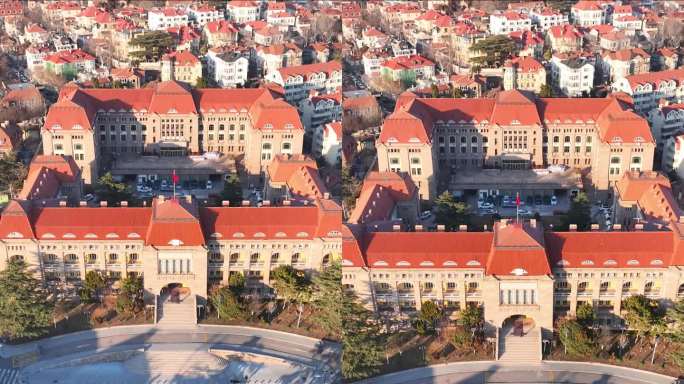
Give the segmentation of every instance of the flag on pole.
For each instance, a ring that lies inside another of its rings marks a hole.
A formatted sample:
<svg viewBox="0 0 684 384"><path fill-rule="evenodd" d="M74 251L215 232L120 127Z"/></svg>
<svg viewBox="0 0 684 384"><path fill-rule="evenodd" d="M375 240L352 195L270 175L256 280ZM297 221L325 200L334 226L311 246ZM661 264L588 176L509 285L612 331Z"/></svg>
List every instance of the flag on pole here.
<svg viewBox="0 0 684 384"><path fill-rule="evenodd" d="M519 223L519 209L521 202L519 192L517 192L516 195L516 201L515 199L516 207L516 223Z"/></svg>
<svg viewBox="0 0 684 384"><path fill-rule="evenodd" d="M176 172L175 168L172 173L172 177L171 177L173 188L173 199L175 202L176 198L176 185L179 181L179 177L176 173Z"/></svg>
<svg viewBox="0 0 684 384"><path fill-rule="evenodd" d="M516 207L519 207L521 203L520 197L519 193L516 193L516 199L515 204L516 202Z"/></svg>

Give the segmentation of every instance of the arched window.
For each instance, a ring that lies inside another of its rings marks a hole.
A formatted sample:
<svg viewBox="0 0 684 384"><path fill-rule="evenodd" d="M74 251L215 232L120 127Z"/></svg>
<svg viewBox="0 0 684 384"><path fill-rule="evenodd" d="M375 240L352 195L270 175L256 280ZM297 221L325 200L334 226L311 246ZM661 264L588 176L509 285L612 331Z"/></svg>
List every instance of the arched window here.
<svg viewBox="0 0 684 384"><path fill-rule="evenodd" d="M609 282L602 282L600 286L600 291L603 292L607 291L608 290L610 285Z"/></svg>
<svg viewBox="0 0 684 384"><path fill-rule="evenodd" d="M139 262L139 257L137 253L133 253L129 255L128 259L128 263L131 264L135 264Z"/></svg>
<svg viewBox="0 0 684 384"><path fill-rule="evenodd" d="M625 293L625 292L629 292L631 288L631 282L627 281L622 284L622 292Z"/></svg>
<svg viewBox="0 0 684 384"><path fill-rule="evenodd" d="M478 290L479 286L480 285L476 282L469 282L468 285L468 290L469 292L476 291Z"/></svg>
<svg viewBox="0 0 684 384"><path fill-rule="evenodd" d="M580 282L578 286L578 292L582 292L586 291L588 287L588 283L586 282Z"/></svg>
<svg viewBox="0 0 684 384"><path fill-rule="evenodd" d="M399 284L399 289L402 290L406 291L407 290L412 290L413 288L413 284L408 282L404 282Z"/></svg>
<svg viewBox="0 0 684 384"><path fill-rule="evenodd" d="M298 253L296 253L292 255L291 262L293 264L298 264L300 261L300 254Z"/></svg>
<svg viewBox="0 0 684 384"><path fill-rule="evenodd" d="M684 284L681 284L678 289L678 291L677 295L680 296L684 296Z"/></svg>
<svg viewBox="0 0 684 384"><path fill-rule="evenodd" d="M65 262L65 263L70 264L77 264L78 262L78 256L75 254L68 254L64 256Z"/></svg>
<svg viewBox="0 0 684 384"><path fill-rule="evenodd" d="M432 290L434 288L434 284L431 282L425 282L423 285L424 289L427 290Z"/></svg>
<svg viewBox="0 0 684 384"><path fill-rule="evenodd" d="M108 262L111 263L116 263L118 260L118 254L114 253L110 253L108 256Z"/></svg>
<svg viewBox="0 0 684 384"><path fill-rule="evenodd" d="M273 253L271 256L271 261L270 259L271 264L277 264L279 259L279 253Z"/></svg>
<svg viewBox="0 0 684 384"><path fill-rule="evenodd" d="M57 263L58 258L57 255L53 254L47 254L43 256L45 264L46 263Z"/></svg>
<svg viewBox="0 0 684 384"><path fill-rule="evenodd" d="M232 253L230 256L229 261L230 259L230 263L237 263L239 259L239 254L237 253Z"/></svg>
<svg viewBox="0 0 684 384"><path fill-rule="evenodd" d="M646 294L650 293L654 288L654 283L652 282L647 282L645 286L644 290Z"/></svg>
<svg viewBox="0 0 684 384"><path fill-rule="evenodd" d="M14 255L9 258L10 262L24 262L24 256L22 255Z"/></svg>
<svg viewBox="0 0 684 384"><path fill-rule="evenodd" d="M555 289L561 291L570 291L570 286L568 282L566 281L559 281L555 283Z"/></svg>
<svg viewBox="0 0 684 384"><path fill-rule="evenodd" d="M264 150L271 150L271 144L269 143L263 143L262 148Z"/></svg>
<svg viewBox="0 0 684 384"><path fill-rule="evenodd" d="M97 255L95 254L90 254L86 255L86 262L89 264L93 264L97 262Z"/></svg>
<svg viewBox="0 0 684 384"><path fill-rule="evenodd" d="M330 256L329 254L325 254L322 260L322 265L323 267L327 267L330 263Z"/></svg>
<svg viewBox="0 0 684 384"><path fill-rule="evenodd" d="M259 253L254 253L250 255L250 262L251 264L255 264L259 262L259 257L260 257Z"/></svg>
<svg viewBox="0 0 684 384"><path fill-rule="evenodd" d="M380 283L376 283L376 290L387 291L391 289L390 285L387 283L382 282Z"/></svg>

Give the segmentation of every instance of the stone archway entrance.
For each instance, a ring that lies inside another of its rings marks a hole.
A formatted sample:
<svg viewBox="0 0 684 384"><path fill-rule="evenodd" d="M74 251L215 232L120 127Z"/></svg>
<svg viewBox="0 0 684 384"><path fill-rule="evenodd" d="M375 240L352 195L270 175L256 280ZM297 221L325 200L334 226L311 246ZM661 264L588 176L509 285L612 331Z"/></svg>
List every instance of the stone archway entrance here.
<svg viewBox="0 0 684 384"><path fill-rule="evenodd" d="M520 336L524 336L530 333L535 327L535 323L533 319L525 315L512 315L505 319L502 324L502 335L506 336L509 335Z"/></svg>
<svg viewBox="0 0 684 384"><path fill-rule="evenodd" d="M181 283L174 282L163 286L160 290L160 298L157 309L157 314L158 324L165 325L173 325L192 324L196 323L196 303L191 292L190 288L185 286Z"/></svg>
<svg viewBox="0 0 684 384"><path fill-rule="evenodd" d="M183 302L186 298L190 297L191 292L189 287L185 287L182 283L173 282L175 283L170 283L162 287L160 291L160 296L163 302L168 302L179 303Z"/></svg>

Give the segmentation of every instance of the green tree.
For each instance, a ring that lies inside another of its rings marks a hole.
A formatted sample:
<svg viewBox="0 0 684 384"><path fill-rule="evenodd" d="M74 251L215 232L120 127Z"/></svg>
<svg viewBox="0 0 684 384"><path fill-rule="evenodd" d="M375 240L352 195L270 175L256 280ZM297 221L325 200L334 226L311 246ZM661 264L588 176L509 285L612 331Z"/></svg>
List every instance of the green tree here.
<svg viewBox="0 0 684 384"><path fill-rule="evenodd" d="M129 45L140 49L130 52L130 56L134 59L141 61L159 61L162 55L170 51L176 44L175 38L169 33L165 31L149 31L136 36L130 40Z"/></svg>
<svg viewBox="0 0 684 384"><path fill-rule="evenodd" d="M437 98L440 96L439 93L439 89L437 85L433 83L431 86L431 92L432 98Z"/></svg>
<svg viewBox="0 0 684 384"><path fill-rule="evenodd" d="M372 313L362 306L353 294L345 293L343 297L342 326L342 348L341 371L345 379L349 381L356 381L377 374L382 366L382 357L386 340L379 323Z"/></svg>
<svg viewBox="0 0 684 384"><path fill-rule="evenodd" d="M596 318L593 306L589 302L585 302L577 306L576 313L576 318L579 323L584 327L588 327L592 326Z"/></svg>
<svg viewBox="0 0 684 384"><path fill-rule="evenodd" d="M584 327L577 321L573 319L564 319L558 322L557 328L559 333L560 340L569 355L579 357L591 354L595 346L593 342L588 335Z"/></svg>
<svg viewBox="0 0 684 384"><path fill-rule="evenodd" d="M342 311L344 296L344 292L341 283L341 264L335 261L313 278L313 295L312 306L316 310L313 316L313 321L329 334L333 334L339 337L342 329Z"/></svg>
<svg viewBox="0 0 684 384"><path fill-rule="evenodd" d="M552 58L553 54L551 49L546 49L543 54L543 58L547 61L550 61Z"/></svg>
<svg viewBox="0 0 684 384"><path fill-rule="evenodd" d="M219 318L230 320L242 318L245 316L245 311L244 307L230 288L225 286L221 287L216 285L211 291L209 297L209 303L217 312Z"/></svg>
<svg viewBox="0 0 684 384"><path fill-rule="evenodd" d="M549 98L553 96L552 90L550 86L547 84L543 84L540 90L539 96L545 98Z"/></svg>
<svg viewBox="0 0 684 384"><path fill-rule="evenodd" d="M648 298L642 295L636 295L629 297L623 301L624 318L628 326L628 327L637 332L637 341L642 336L651 332L654 328L658 326L659 321L658 306L657 301Z"/></svg>
<svg viewBox="0 0 684 384"><path fill-rule="evenodd" d="M590 202L585 192L580 192L571 203L570 209L563 218L562 225L565 230L568 230L570 224L576 224L579 230L584 230L588 229L591 223L591 209Z"/></svg>
<svg viewBox="0 0 684 384"><path fill-rule="evenodd" d="M445 225L449 229L457 229L460 225L464 224L466 225L470 223L470 218L469 207L465 203L457 201L448 191L446 191L439 195L435 201L436 223Z"/></svg>
<svg viewBox="0 0 684 384"><path fill-rule="evenodd" d="M196 80L195 85L196 88L208 88L209 86L206 78L202 77L198 77Z"/></svg>
<svg viewBox="0 0 684 384"><path fill-rule="evenodd" d="M117 298L116 307L117 313L122 314L134 314L142 310L144 306L143 295L143 281L141 277L129 276L120 280L120 292Z"/></svg>
<svg viewBox="0 0 684 384"><path fill-rule="evenodd" d="M475 335L481 330L483 323L483 312L481 307L475 306L467 306L466 309L462 310L459 317L452 340L454 345L462 348L473 343L475 340Z"/></svg>
<svg viewBox="0 0 684 384"><path fill-rule="evenodd" d="M346 210L349 211L353 210L355 206L356 200L360 192L361 187L361 183L351 174L351 169L348 167L342 167L341 172L342 196L343 204Z"/></svg>
<svg viewBox="0 0 684 384"><path fill-rule="evenodd" d="M235 295L239 297L244 291L245 286L246 282L244 274L240 272L237 272L230 275L229 278L228 285Z"/></svg>
<svg viewBox="0 0 684 384"><path fill-rule="evenodd" d="M503 64L507 58L517 55L517 47L514 41L509 37L505 35L493 35L477 41L470 47L471 51L479 53L481 55L472 58L473 63L489 67L497 67Z"/></svg>
<svg viewBox="0 0 684 384"><path fill-rule="evenodd" d="M303 271L296 269L289 265L280 265L271 272L271 279L278 296L282 298L285 301L286 305L292 302L300 302L304 300L310 290L310 283Z"/></svg>
<svg viewBox="0 0 684 384"><path fill-rule="evenodd" d="M3 156L0 156L0 191L3 192L17 192L21 189L23 182L27 174L27 169L21 162L17 160L16 155L14 153Z"/></svg>
<svg viewBox="0 0 684 384"><path fill-rule="evenodd" d="M433 328L435 327L437 322L441 319L443 314L441 309L435 302L431 301L426 301L422 303L419 318L423 320Z"/></svg>
<svg viewBox="0 0 684 384"><path fill-rule="evenodd" d="M225 182L221 195L222 200L225 200L229 201L231 206L240 206L243 198L242 192L242 188L238 174L231 174Z"/></svg>
<svg viewBox="0 0 684 384"><path fill-rule="evenodd" d="M110 171L107 173L100 177L97 182L95 188L95 192L101 201L106 201L110 207L123 201L132 201L132 194L128 186L124 183L115 181Z"/></svg>
<svg viewBox="0 0 684 384"><path fill-rule="evenodd" d="M100 272L91 270L86 273L80 293L81 300L86 303L90 303L93 302L93 296L97 297L101 289L105 287L105 280Z"/></svg>
<svg viewBox="0 0 684 384"><path fill-rule="evenodd" d="M666 317L667 322L669 323L672 330L670 337L677 345L677 348L670 349L669 354L669 358L683 370L684 370L684 299L680 299L672 307L667 310Z"/></svg>
<svg viewBox="0 0 684 384"><path fill-rule="evenodd" d="M452 92L452 97L455 98L464 98L465 96L462 90L458 87L453 87Z"/></svg>
<svg viewBox="0 0 684 384"><path fill-rule="evenodd" d="M22 261L13 260L9 262L6 269L0 272L0 337L10 341L21 339L38 337L46 334L51 323L54 306L48 299L48 293L43 289L39 280L33 278Z"/></svg>

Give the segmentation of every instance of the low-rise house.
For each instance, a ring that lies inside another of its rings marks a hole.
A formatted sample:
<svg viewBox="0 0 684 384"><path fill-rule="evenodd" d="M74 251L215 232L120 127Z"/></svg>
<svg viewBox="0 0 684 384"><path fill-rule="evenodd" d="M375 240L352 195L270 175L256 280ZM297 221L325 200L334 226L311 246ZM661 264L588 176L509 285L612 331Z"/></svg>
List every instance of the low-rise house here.
<svg viewBox="0 0 684 384"><path fill-rule="evenodd" d="M201 40L202 36L200 31L190 26L185 25L187 26L171 27L166 30L175 37L176 41L176 50L181 51L190 51L198 55Z"/></svg>
<svg viewBox="0 0 684 384"><path fill-rule="evenodd" d="M328 44L322 43L312 43L305 49L303 53L303 57L307 58L310 63L323 63L329 61L331 54L331 50Z"/></svg>
<svg viewBox="0 0 684 384"><path fill-rule="evenodd" d="M599 66L601 70L603 81L612 83L627 76L650 72L651 63L650 62L650 55L641 48L632 48L615 51L604 51L600 58Z"/></svg>
<svg viewBox="0 0 684 384"><path fill-rule="evenodd" d="M229 20L242 24L245 23L258 20L260 13L260 8L259 4L255 1L239 1L231 1L226 4L226 15Z"/></svg>
<svg viewBox="0 0 684 384"><path fill-rule="evenodd" d="M611 85L614 92L624 92L633 98L635 111L645 116L653 109L658 107L663 99L673 104L684 103L684 68L679 69L645 73L629 76L619 79Z"/></svg>
<svg viewBox="0 0 684 384"><path fill-rule="evenodd" d="M45 113L45 102L43 97L39 91L35 86L32 85L27 87L10 90L0 101L0 109L6 108L13 109L18 112L22 112L32 116L37 116Z"/></svg>
<svg viewBox="0 0 684 384"><path fill-rule="evenodd" d="M117 83L122 85L122 86L134 88L140 88L143 82L144 75L143 75L142 71L136 68L113 68L110 72L113 83Z"/></svg>
<svg viewBox="0 0 684 384"><path fill-rule="evenodd" d="M322 129L316 131L320 135L314 136L314 140L312 146L312 152L317 156L325 158L326 162L331 165L336 165L341 162L342 142L342 123L339 121L335 121L326 124Z"/></svg>
<svg viewBox="0 0 684 384"><path fill-rule="evenodd" d="M662 169L666 172L674 172L680 179L684 178L684 134L681 133L671 137L665 142L663 151L662 162Z"/></svg>
<svg viewBox="0 0 684 384"><path fill-rule="evenodd" d="M571 18L574 24L584 27L589 27L595 25L601 24L605 22L604 10L601 6L599 1L589 0L581 0L571 7Z"/></svg>
<svg viewBox="0 0 684 384"><path fill-rule="evenodd" d="M342 67L340 61L332 61L325 63L319 63L297 66L281 68L279 70L266 74L266 79L282 86L285 90L285 98L287 102L293 105L298 105L301 100L307 98L312 90L322 93L330 93L339 91L342 86Z"/></svg>
<svg viewBox="0 0 684 384"><path fill-rule="evenodd" d="M50 34L49 32L39 25L34 23L32 23L25 26L23 35L21 36L23 42L27 42L33 44L42 44L46 42Z"/></svg>
<svg viewBox="0 0 684 384"><path fill-rule="evenodd" d="M460 75L455 75L450 76L450 83L452 87L460 89L464 96L471 97L482 97L483 92L486 90L486 79L479 75L473 75L473 76L464 74Z"/></svg>
<svg viewBox="0 0 684 384"><path fill-rule="evenodd" d="M369 50L362 54L362 61L364 69L364 74L370 78L380 76L382 71L382 64L388 59L388 55L381 51L375 51Z"/></svg>
<svg viewBox="0 0 684 384"><path fill-rule="evenodd" d="M564 53L571 52L576 52L582 48L583 36L573 25L567 24L552 27L548 30L547 37L550 46L554 52Z"/></svg>
<svg viewBox="0 0 684 384"><path fill-rule="evenodd" d="M0 155L5 156L10 154L14 152L17 148L21 141L21 131L14 122L4 121L0 123Z"/></svg>
<svg viewBox="0 0 684 384"><path fill-rule="evenodd" d="M280 43L267 46L258 46L256 49L256 55L254 55L256 61L257 73L263 74L272 72L284 67L302 65L302 50L296 45L292 43Z"/></svg>
<svg viewBox="0 0 684 384"><path fill-rule="evenodd" d="M305 128L305 133L314 139L319 133L324 125L333 121L340 121L342 117L341 94L337 92L333 93L320 95L313 95L299 102L298 108L302 122Z"/></svg>
<svg viewBox="0 0 684 384"><path fill-rule="evenodd" d="M431 80L435 73L434 69L435 65L433 62L419 55L414 55L406 57L404 56L388 60L381 65L382 67L381 72L384 77L394 81L400 81L406 84L414 84L420 80Z"/></svg>
<svg viewBox="0 0 684 384"><path fill-rule="evenodd" d="M531 19L526 14L509 11L498 13L490 15L489 22L489 30L491 34L499 35L500 34L509 34L510 32L522 30L531 30Z"/></svg>
<svg viewBox="0 0 684 384"><path fill-rule="evenodd" d="M672 193L672 187L667 177L655 171L634 172L625 172L623 177L615 184L614 189L616 200L616 207L614 217L615 223L620 224L627 230L639 229L654 230L665 228L673 222L677 222L682 212Z"/></svg>
<svg viewBox="0 0 684 384"><path fill-rule="evenodd" d="M317 165L315 160L303 154L297 154L293 155L276 155L268 167L265 173L265 180L264 197L271 202L284 202L299 204L322 198L329 195L327 188L320 176Z"/></svg>
<svg viewBox="0 0 684 384"><path fill-rule="evenodd" d="M557 54L552 57L551 62L552 74L551 78L553 87L559 91L564 95L570 97L578 97L589 94L593 88L595 67L586 58L579 56L570 56L563 54Z"/></svg>
<svg viewBox="0 0 684 384"><path fill-rule="evenodd" d="M633 36L635 33L643 28L643 21L639 18L632 15L627 15L629 16L624 16L614 19L612 23L617 29L622 30L629 36Z"/></svg>
<svg viewBox="0 0 684 384"><path fill-rule="evenodd" d="M408 174L395 172L381 172L373 171L368 174L364 180L360 194L356 201L355 206L348 219L350 224L364 224L369 231L385 231L392 230L394 225L403 225L412 226L417 222L420 206L418 195L418 189Z"/></svg>
<svg viewBox="0 0 684 384"><path fill-rule="evenodd" d="M544 48L544 36L539 32L525 30L523 31L515 31L510 33L509 35L516 43L518 50L518 56L530 56L539 59L543 58Z"/></svg>
<svg viewBox="0 0 684 384"><path fill-rule="evenodd" d="M207 25L207 23L224 20L223 17L223 13L214 7L207 5L201 5L191 4L186 10L189 20L194 22L201 26Z"/></svg>
<svg viewBox="0 0 684 384"><path fill-rule="evenodd" d="M259 45L268 46L274 44L283 43L283 33L279 28L268 25L263 27L254 31L254 42Z"/></svg>
<svg viewBox="0 0 684 384"><path fill-rule="evenodd" d="M180 51L163 55L161 61L161 80L164 81L172 80L181 81L190 84L196 84L198 80L202 78L202 63L198 58L188 51Z"/></svg>
<svg viewBox="0 0 684 384"><path fill-rule="evenodd" d="M658 49L652 58L652 64L659 70L670 70L678 68L681 56L678 52L666 47Z"/></svg>
<svg viewBox="0 0 684 384"><path fill-rule="evenodd" d="M600 48L607 50L615 51L628 48L630 47L630 39L625 32L620 30L617 30L600 36L599 41Z"/></svg>
<svg viewBox="0 0 684 384"><path fill-rule="evenodd" d="M249 60L244 53L230 49L210 48L206 56L207 66L207 71L212 81L223 88L241 86L245 84L248 78L249 66Z"/></svg>
<svg viewBox="0 0 684 384"><path fill-rule="evenodd" d="M147 14L148 20L148 28L151 30L167 30L168 28L175 27L187 26L189 20L188 15L185 11L178 8L166 7L164 8L154 8L149 10Z"/></svg>
<svg viewBox="0 0 684 384"><path fill-rule="evenodd" d="M364 95L353 95L353 97L348 97L346 92L342 105L344 115L353 118L357 118L366 123L371 124L377 124L381 123L382 113L376 98L371 94L366 92Z"/></svg>
<svg viewBox="0 0 684 384"><path fill-rule="evenodd" d="M377 49L382 48L386 45L389 40L389 36L382 32L372 27L362 30L362 43L363 45L372 49Z"/></svg>
<svg viewBox="0 0 684 384"><path fill-rule="evenodd" d="M45 62L45 58L52 52L49 48L45 46L29 46L25 51L25 56L27 65L27 69L32 72L43 69Z"/></svg>
<svg viewBox="0 0 684 384"><path fill-rule="evenodd" d="M54 74L63 76L67 80L71 80L75 78L80 74L88 75L95 72L95 57L79 49L72 51L63 51L52 54L45 57L45 70Z"/></svg>
<svg viewBox="0 0 684 384"><path fill-rule="evenodd" d="M267 18L267 22L272 25L278 28L281 32L285 33L295 26L296 20L295 15L287 12L279 12Z"/></svg>
<svg viewBox="0 0 684 384"><path fill-rule="evenodd" d="M678 137L684 134L684 103L674 104L663 101L655 108L650 110L646 116L650 126L654 138L659 149L662 149L667 142L674 137Z"/></svg>
<svg viewBox="0 0 684 384"><path fill-rule="evenodd" d="M568 22L568 17L567 15L548 7L543 8L530 10L529 14L533 24L537 26L541 31L546 31L552 27L569 23Z"/></svg>
<svg viewBox="0 0 684 384"><path fill-rule="evenodd" d="M81 171L72 156L48 155L38 155L32 161L29 167L28 174L25 180L22 188L18 195L19 200L29 200L34 204L39 206L52 205L56 205L58 201L67 200L74 202L81 200L82 188Z"/></svg>
<svg viewBox="0 0 684 384"><path fill-rule="evenodd" d="M503 85L505 90L515 89L532 91L537 93L541 92L542 88L546 83L546 71L543 65L531 57L519 57L507 61L504 65Z"/></svg>
<svg viewBox="0 0 684 384"><path fill-rule="evenodd" d="M204 38L207 42L208 47L214 47L228 45L236 43L238 41L239 31L231 22L224 20L218 20L214 21L211 21L205 24L202 31Z"/></svg>

